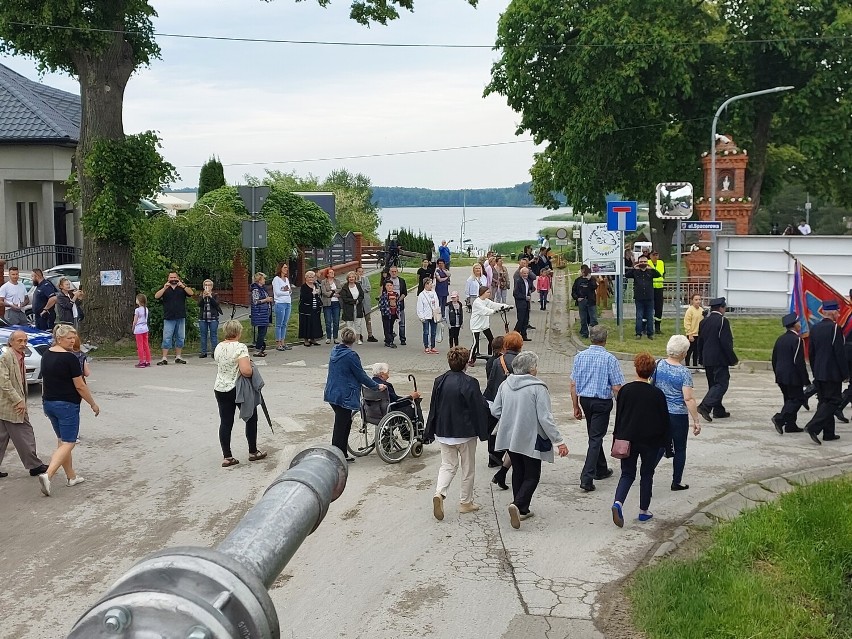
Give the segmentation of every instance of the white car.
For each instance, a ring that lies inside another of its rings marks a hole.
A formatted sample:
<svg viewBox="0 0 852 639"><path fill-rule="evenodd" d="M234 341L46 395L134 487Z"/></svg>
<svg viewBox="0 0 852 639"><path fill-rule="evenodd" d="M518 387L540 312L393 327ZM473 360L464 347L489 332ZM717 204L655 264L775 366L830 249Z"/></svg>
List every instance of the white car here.
<svg viewBox="0 0 852 639"><path fill-rule="evenodd" d="M81 273L81 263L72 263L57 266L44 271L45 278L51 281L58 289L59 280L64 277L68 278L74 288L79 288Z"/></svg>
<svg viewBox="0 0 852 639"><path fill-rule="evenodd" d="M4 353L8 346L8 339L15 330L21 330L27 333L29 338L25 359L26 378L28 384L38 384L42 383L41 372L41 363L42 353L49 348L53 335L49 332L37 330L30 326L7 326L4 321L0 327L0 354Z"/></svg>

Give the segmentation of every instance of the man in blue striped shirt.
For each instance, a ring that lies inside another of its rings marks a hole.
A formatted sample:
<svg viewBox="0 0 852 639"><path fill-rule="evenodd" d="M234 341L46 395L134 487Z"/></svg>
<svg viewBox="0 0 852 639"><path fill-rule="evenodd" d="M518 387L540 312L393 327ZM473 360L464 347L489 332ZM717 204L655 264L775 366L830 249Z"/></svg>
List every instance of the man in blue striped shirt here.
<svg viewBox="0 0 852 639"><path fill-rule="evenodd" d="M598 325L590 328L589 333L591 344L587 350L579 352L574 359L570 386L574 417L579 420L585 415L589 440L586 459L581 475L580 488L587 492L595 490L594 479L604 479L613 475L613 471L608 468L603 442L608 430L609 420L613 405L613 398L625 382L618 360L610 353L606 351L607 331L606 327Z"/></svg>

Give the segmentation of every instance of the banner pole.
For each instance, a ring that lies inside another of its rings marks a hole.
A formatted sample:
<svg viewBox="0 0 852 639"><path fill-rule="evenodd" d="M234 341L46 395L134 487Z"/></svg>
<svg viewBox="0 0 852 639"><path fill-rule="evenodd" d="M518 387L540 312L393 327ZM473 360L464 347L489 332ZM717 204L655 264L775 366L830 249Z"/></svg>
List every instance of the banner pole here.
<svg viewBox="0 0 852 639"><path fill-rule="evenodd" d="M619 241L620 254L620 258L617 262L617 273L619 273L617 280L618 302L617 307L617 321L619 328L619 338L622 343L624 340L623 301L623 296L622 283L624 275L624 242L625 235L622 229L619 233L620 243Z"/></svg>

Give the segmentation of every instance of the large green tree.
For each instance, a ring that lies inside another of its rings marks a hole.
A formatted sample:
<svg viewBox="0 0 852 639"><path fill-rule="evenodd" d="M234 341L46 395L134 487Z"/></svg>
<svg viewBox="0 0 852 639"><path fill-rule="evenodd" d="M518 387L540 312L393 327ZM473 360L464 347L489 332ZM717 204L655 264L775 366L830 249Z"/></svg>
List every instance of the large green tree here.
<svg viewBox="0 0 852 639"><path fill-rule="evenodd" d="M196 197L201 198L206 194L227 185L224 174L224 169L220 159L217 157L212 157L200 168L199 179L199 183Z"/></svg>
<svg viewBox="0 0 852 639"><path fill-rule="evenodd" d="M83 211L84 247L82 284L87 294L87 337L93 341L116 339L128 333L127 317L132 315L135 291L131 254L131 241L138 212L132 201L152 194L175 177L172 167L162 161L157 152L158 142L151 133L126 139L123 123L123 102L125 88L134 71L159 56L160 50L154 38L152 19L156 14L151 2L143 0L4 0L0 5L0 51L32 57L46 70L66 72L79 80L83 113L77 155L79 199ZM399 9L413 11L413 0L353 0L350 17L364 25L374 22L384 24L399 17ZM99 270L122 270L124 275L122 287L100 287ZM331 0L317 0L318 4L326 7ZM465 0L474 6L477 0Z"/></svg>
<svg viewBox="0 0 852 639"><path fill-rule="evenodd" d="M713 3L690 0L513 0L500 20L496 45L501 52L485 94L504 94L509 105L522 115L517 133L529 132L544 149L536 155L531 171L536 201L556 209L553 191L565 191L570 203L580 211L601 210L606 192L617 191L629 198L651 200L656 182L689 179L700 191L703 181L697 157L708 147L711 117L721 102L734 95L779 85L796 85L796 93L774 95L736 103L724 117L719 131L729 132L752 157L746 190L757 206L763 193L782 181L775 178L791 170L814 184L814 189L845 201L852 197L849 170L852 165L852 148L847 143L852 115L850 88L852 10L840 0L801 3L797 0L725 0ZM653 241L666 251L674 225L652 218Z"/></svg>

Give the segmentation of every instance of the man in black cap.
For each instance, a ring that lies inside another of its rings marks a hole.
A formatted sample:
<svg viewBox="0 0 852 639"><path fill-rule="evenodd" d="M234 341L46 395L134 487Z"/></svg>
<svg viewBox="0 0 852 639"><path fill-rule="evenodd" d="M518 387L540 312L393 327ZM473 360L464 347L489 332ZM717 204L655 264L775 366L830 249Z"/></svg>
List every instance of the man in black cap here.
<svg viewBox="0 0 852 639"><path fill-rule="evenodd" d="M711 422L713 418L726 418L731 415L723 406L722 401L730 382L729 367L738 364L738 359L733 348L733 337L729 321L724 316L726 305L725 297L710 299L711 312L699 323L699 338L702 344L702 358L708 383L708 392L696 409L706 421Z"/></svg>
<svg viewBox="0 0 852 639"><path fill-rule="evenodd" d="M777 339L772 352L772 364L776 382L781 390L784 402L780 412L775 414L771 419L778 434L797 432L804 430L796 425L797 413L804 402L804 387L810 384L805 361L805 348L799 333L801 327L796 313L791 313L783 317L782 324L788 330Z"/></svg>
<svg viewBox="0 0 852 639"><path fill-rule="evenodd" d="M815 386L817 390L818 405L815 414L805 428L811 439L817 444L821 444L818 434L823 433L822 441L832 441L840 438L835 433L835 415L841 404L841 393L843 381L849 378L849 369L845 351L845 339L841 329L836 322L839 314L837 301L830 300L823 303L822 309L823 320L811 327L809 341L809 358Z"/></svg>

